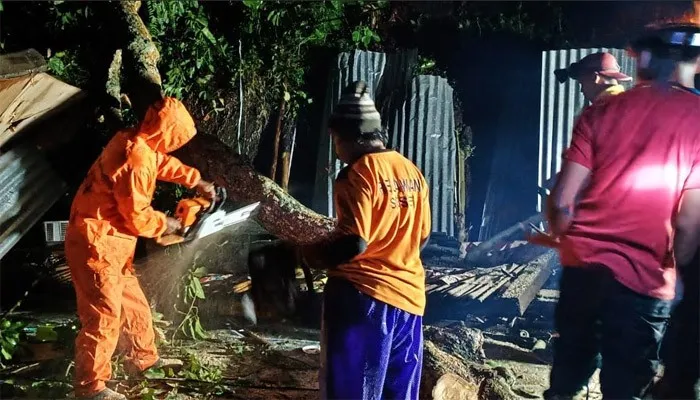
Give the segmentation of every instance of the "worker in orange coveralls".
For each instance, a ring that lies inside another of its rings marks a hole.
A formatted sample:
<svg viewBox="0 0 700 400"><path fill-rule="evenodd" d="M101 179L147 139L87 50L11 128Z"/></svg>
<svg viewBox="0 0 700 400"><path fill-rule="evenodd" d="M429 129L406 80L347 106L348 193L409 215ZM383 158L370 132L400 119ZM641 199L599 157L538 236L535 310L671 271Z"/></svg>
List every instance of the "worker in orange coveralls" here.
<svg viewBox="0 0 700 400"><path fill-rule="evenodd" d="M157 180L181 184L211 198L215 196L214 185L201 179L199 170L182 164L178 159L167 154L185 145L196 133L195 123L182 103L174 98L165 98L150 106L139 128L120 131L110 141L90 170L74 198L66 236L65 251L77 297L78 313L82 327L76 339L75 360L75 393L77 397L104 400L126 399L126 397L106 387L104 383L111 378L111 359L119 343L127 359L126 370L142 372L149 368L162 366L156 348L150 307L133 272L132 261L138 236L155 238L178 231L181 226L179 221L153 209L150 205Z"/></svg>

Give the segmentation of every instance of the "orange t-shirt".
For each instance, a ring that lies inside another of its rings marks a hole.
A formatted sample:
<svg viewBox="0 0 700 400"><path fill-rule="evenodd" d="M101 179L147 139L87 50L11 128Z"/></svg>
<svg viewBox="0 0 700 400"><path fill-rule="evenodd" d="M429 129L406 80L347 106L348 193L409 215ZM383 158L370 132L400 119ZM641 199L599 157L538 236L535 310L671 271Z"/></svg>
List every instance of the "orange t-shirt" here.
<svg viewBox="0 0 700 400"><path fill-rule="evenodd" d="M368 244L367 249L348 263L330 271L330 275L344 278L365 294L400 309L416 315L423 315L425 307L425 274L420 257L420 248L431 232L431 215L427 183L420 170L410 161L395 151L387 150L365 155L339 173L334 188L339 231L360 235Z"/></svg>

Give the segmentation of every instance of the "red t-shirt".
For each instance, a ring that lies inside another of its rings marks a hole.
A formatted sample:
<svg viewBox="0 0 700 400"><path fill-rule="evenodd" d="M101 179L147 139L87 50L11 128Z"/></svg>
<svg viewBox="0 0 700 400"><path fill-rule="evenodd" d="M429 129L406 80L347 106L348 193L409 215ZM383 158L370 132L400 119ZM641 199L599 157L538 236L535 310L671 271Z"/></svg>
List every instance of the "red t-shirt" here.
<svg viewBox="0 0 700 400"><path fill-rule="evenodd" d="M562 242L560 252L562 264L568 266L603 265L610 269L618 282L638 293L660 299L673 299L675 292L676 271L673 256L673 223L683 189L700 189L700 97L683 88L675 87L639 86L629 91L593 104L581 114L574 127L572 142L564 154L564 159L584 166L591 170L590 182L581 193L572 224Z"/></svg>

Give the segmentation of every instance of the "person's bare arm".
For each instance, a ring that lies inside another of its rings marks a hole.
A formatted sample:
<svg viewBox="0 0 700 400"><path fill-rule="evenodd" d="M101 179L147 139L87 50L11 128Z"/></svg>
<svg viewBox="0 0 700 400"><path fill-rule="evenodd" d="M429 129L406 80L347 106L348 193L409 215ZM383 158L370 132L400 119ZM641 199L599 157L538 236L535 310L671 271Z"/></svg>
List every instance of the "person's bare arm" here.
<svg viewBox="0 0 700 400"><path fill-rule="evenodd" d="M572 223L578 197L587 184L593 168L595 145L594 147L595 121L600 117L596 114L600 111L597 107L592 106L584 110L577 120L573 128L571 144L563 154L563 163L561 171L557 175L556 181L547 200L545 212L550 229L555 237L564 235Z"/></svg>
<svg viewBox="0 0 700 400"><path fill-rule="evenodd" d="M550 195L547 199L546 215L551 230L557 236L564 234L568 229L573 219L577 199L583 189L586 185L591 174L591 170L584 166L575 162L565 161L554 187Z"/></svg>
<svg viewBox="0 0 700 400"><path fill-rule="evenodd" d="M687 265L692 259L700 244L700 189L684 190L681 198L679 210L675 220L674 251L676 262L679 266Z"/></svg>

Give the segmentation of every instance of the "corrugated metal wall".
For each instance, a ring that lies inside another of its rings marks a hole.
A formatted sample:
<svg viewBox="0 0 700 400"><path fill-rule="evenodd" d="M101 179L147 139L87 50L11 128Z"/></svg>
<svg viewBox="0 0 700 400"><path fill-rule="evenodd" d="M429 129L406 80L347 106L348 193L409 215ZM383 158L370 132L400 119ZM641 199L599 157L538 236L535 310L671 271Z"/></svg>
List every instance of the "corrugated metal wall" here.
<svg viewBox="0 0 700 400"><path fill-rule="evenodd" d="M410 92L401 108L395 113L395 117L389 126L390 145L415 163L423 172L430 187L433 232L441 232L453 237L455 227L454 216L456 165L456 137L454 117L453 90L445 78L434 76L418 76L413 79Z"/></svg>
<svg viewBox="0 0 700 400"><path fill-rule="evenodd" d="M364 80L371 89L371 95L381 112L385 123L389 127L390 144L418 165L425 175L431 188L433 215L433 231L454 235L454 186L456 147L454 133L454 117L452 89L444 79L437 77L423 76L412 78L412 71L417 59L417 51L406 52L393 55L357 50L353 52L339 54L337 66L331 73L320 135L313 210L334 217L332 187L336 176L343 164L335 157L327 130L326 122L340 96L342 89L354 80Z"/></svg>
<svg viewBox="0 0 700 400"><path fill-rule="evenodd" d="M549 180L557 174L561 167L561 154L569 145L575 119L585 105L585 101L577 83L570 79L560 85L554 74L554 70L564 68L589 54L603 51L612 53L616 57L622 72L632 77L636 77L636 68L634 60L626 54L625 50L617 49L597 48L595 49L578 49L545 51L542 55L541 95L539 148L538 167L538 186L542 187ZM537 200L537 211L541 211L543 198L540 193ZM629 87L633 82L622 83Z"/></svg>
<svg viewBox="0 0 700 400"><path fill-rule="evenodd" d="M59 198L66 191L66 185L57 175L39 151L30 146L22 146L3 154L0 158L0 259L4 256Z"/></svg>

